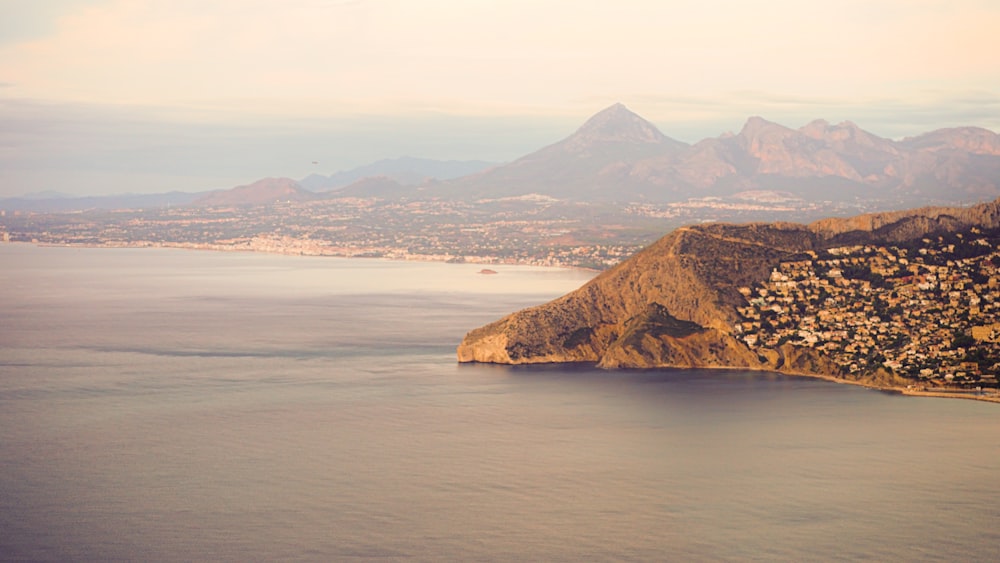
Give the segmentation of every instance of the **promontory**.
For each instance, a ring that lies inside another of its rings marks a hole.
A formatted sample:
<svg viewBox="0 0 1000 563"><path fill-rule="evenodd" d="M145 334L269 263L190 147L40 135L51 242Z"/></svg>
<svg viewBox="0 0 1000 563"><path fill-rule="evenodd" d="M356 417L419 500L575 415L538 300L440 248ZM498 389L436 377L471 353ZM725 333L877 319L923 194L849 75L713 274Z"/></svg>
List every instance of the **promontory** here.
<svg viewBox="0 0 1000 563"><path fill-rule="evenodd" d="M458 361L512 364L587 362L605 368L739 368L811 375L871 386L916 392L959 391L995 396L1000 359L1000 200L968 207L933 207L824 220L812 223L703 224L679 228L569 294L545 304L519 311L468 333L457 349Z"/></svg>

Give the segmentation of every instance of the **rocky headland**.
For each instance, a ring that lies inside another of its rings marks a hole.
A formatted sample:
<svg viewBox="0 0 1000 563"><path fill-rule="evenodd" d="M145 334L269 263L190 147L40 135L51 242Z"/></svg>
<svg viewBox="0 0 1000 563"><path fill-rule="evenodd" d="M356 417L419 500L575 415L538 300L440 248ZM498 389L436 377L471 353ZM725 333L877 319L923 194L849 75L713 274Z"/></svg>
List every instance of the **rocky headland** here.
<svg viewBox="0 0 1000 563"><path fill-rule="evenodd" d="M458 361L512 364L587 362L606 368L736 368L785 372L908 392L938 393L948 389L922 385L878 362L849 366L822 347L784 340L772 344L749 344L744 330L749 291L770 279L782 263L814 258L827 251L851 245L892 246L938 234L1000 228L1000 200L965 208L927 208L824 220L809 224L776 223L762 224L706 224L679 228L577 290L551 302L514 313L468 333L457 349Z"/></svg>

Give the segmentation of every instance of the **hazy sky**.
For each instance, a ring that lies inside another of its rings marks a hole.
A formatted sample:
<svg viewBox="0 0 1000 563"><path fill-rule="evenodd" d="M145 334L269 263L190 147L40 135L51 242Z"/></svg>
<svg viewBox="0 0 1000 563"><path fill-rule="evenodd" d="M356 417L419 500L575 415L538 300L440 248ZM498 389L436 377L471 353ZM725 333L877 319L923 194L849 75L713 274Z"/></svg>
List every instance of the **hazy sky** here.
<svg viewBox="0 0 1000 563"><path fill-rule="evenodd" d="M1000 131L1000 3L995 0L789 0L747 1L421 0L0 0L0 197L49 190L70 193L198 191L247 183L265 176L302 177L313 172L327 174L383 158L403 156L506 161L567 136L592 114L618 101L656 124L666 135L689 142L737 129L753 114L796 128L815 118L853 121L875 134L896 138L947 126L974 125Z"/></svg>

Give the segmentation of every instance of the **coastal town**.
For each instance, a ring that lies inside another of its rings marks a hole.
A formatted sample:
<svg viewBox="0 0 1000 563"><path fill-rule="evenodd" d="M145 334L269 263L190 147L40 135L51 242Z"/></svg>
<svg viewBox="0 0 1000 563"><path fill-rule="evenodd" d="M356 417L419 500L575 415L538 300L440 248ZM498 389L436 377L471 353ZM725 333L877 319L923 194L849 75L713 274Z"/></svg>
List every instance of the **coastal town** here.
<svg viewBox="0 0 1000 563"><path fill-rule="evenodd" d="M493 264L521 264L602 270L613 266L674 228L694 222L717 221L733 222L771 220L793 213L805 219L818 214L817 204L778 202L730 202L708 197L674 204L600 204L562 201L536 195L474 201L431 199L388 199L373 197L345 197L312 201L277 201L264 205L166 206L143 209L90 210L58 213L0 209L0 239L8 241L42 244L114 247L174 247L228 251L250 251L301 255L447 261Z"/></svg>
<svg viewBox="0 0 1000 563"><path fill-rule="evenodd" d="M1 212L0 235L9 242L110 247L173 247L225 251L249 251L300 255L467 262L489 264L521 264L602 269L617 263L656 238L666 220L658 218L635 226L624 213L609 212L595 221L596 208L580 206L565 210L548 202L525 200L473 203L435 200L389 201L376 198L341 198L334 200L303 202L277 202L263 206L169 207L141 210L98 210L70 213Z"/></svg>
<svg viewBox="0 0 1000 563"><path fill-rule="evenodd" d="M762 352L786 344L817 349L843 368L843 375L871 374L882 368L911 381L910 388L916 390L951 388L978 390L997 388L1000 374L1000 230L984 231L974 228L965 232L929 236L896 246L853 245L809 253L781 263L764 282L740 289L747 303L738 309L742 318L735 330L747 345Z"/></svg>

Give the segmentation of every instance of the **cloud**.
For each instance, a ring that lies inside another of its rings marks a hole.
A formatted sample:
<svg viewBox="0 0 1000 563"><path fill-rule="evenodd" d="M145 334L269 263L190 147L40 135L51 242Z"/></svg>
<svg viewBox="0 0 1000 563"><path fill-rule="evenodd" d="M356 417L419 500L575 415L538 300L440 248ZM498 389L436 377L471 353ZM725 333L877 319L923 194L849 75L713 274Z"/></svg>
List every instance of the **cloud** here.
<svg viewBox="0 0 1000 563"><path fill-rule="evenodd" d="M767 5L719 0L691 3L623 1L612 3L570 3L554 0L475 2L373 0L366 2L304 0L276 3L259 0L112 1L97 10L82 3L47 21L53 31L44 40L0 50L1 79L16 83L18 96L37 98L71 94L74 101L192 105L219 100L226 104L245 104L264 98L299 106L304 101L329 113L360 110L380 113L401 112L413 107L461 108L466 112L576 114L589 106L576 102L584 96L605 100L630 99L644 93L682 97L711 97L741 90L781 92L794 96L872 97L899 94L931 84L951 84L956 90L1000 88L1000 59L993 55L1000 47L995 30L1000 23L1000 8L984 2L959 0L950 3L843 0L840 4L775 0Z"/></svg>

